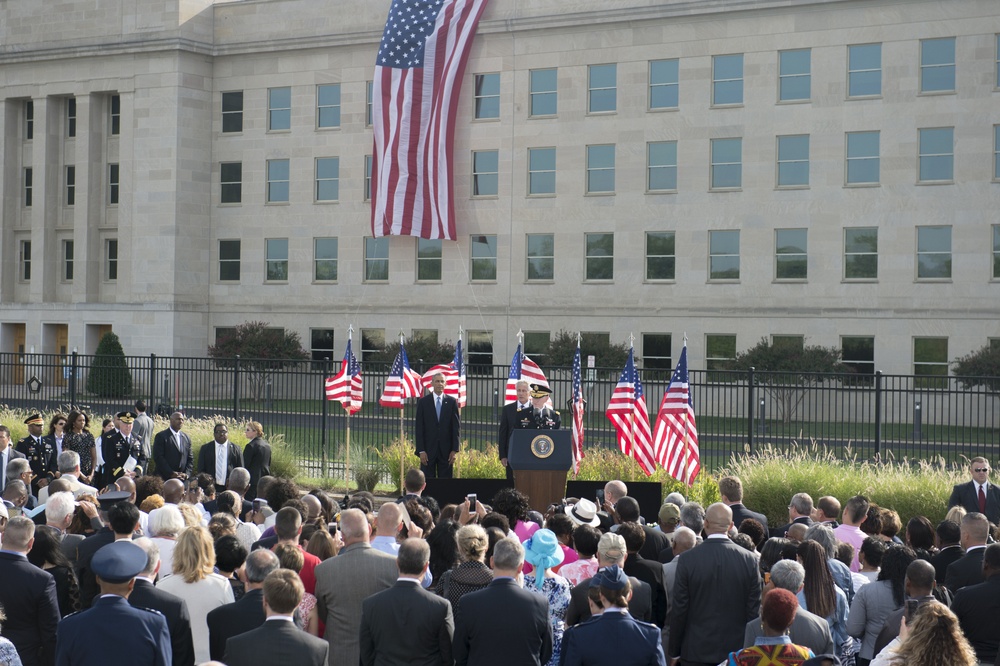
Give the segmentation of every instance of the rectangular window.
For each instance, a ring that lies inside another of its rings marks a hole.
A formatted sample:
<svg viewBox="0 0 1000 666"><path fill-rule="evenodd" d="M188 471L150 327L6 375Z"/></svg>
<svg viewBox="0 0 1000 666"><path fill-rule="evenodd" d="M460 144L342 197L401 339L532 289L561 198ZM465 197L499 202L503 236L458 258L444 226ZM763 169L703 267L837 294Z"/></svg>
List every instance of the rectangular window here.
<svg viewBox="0 0 1000 666"><path fill-rule="evenodd" d="M266 199L267 203L284 202L289 202L289 159L277 159L275 160L268 160L266 164L267 174L267 186Z"/></svg>
<svg viewBox="0 0 1000 666"><path fill-rule="evenodd" d="M238 133L243 131L243 91L222 92L222 133Z"/></svg>
<svg viewBox="0 0 1000 666"><path fill-rule="evenodd" d="M874 355L874 337L866 336L841 336L842 359L844 364L852 368L859 375L874 375L875 370Z"/></svg>
<svg viewBox="0 0 1000 666"><path fill-rule="evenodd" d="M411 334L409 339L412 341L418 341L432 345L437 345L439 338L439 331L436 329L412 329Z"/></svg>
<svg viewBox="0 0 1000 666"><path fill-rule="evenodd" d="M71 282L74 277L74 241L68 239L62 241L62 279L66 282Z"/></svg>
<svg viewBox="0 0 1000 666"><path fill-rule="evenodd" d="M878 276L878 227L844 228L844 278L848 280L875 280Z"/></svg>
<svg viewBox="0 0 1000 666"><path fill-rule="evenodd" d="M315 164L315 177L316 181L315 190L315 195L316 201L337 201L339 198L339 157L329 157L327 158L317 158Z"/></svg>
<svg viewBox="0 0 1000 666"><path fill-rule="evenodd" d="M881 95L881 84L882 80L881 57L882 44L878 43L848 46L848 97L868 97Z"/></svg>
<svg viewBox="0 0 1000 666"><path fill-rule="evenodd" d="M31 279L31 240L22 240L20 243L19 261L20 265L19 275L22 282L29 282Z"/></svg>
<svg viewBox="0 0 1000 666"><path fill-rule="evenodd" d="M121 128L121 100L120 95L115 94L110 97L110 135L119 135Z"/></svg>
<svg viewBox="0 0 1000 666"><path fill-rule="evenodd" d="M614 259L614 233L587 233L585 237L586 246L585 269L585 281L611 281L614 277L613 265Z"/></svg>
<svg viewBox="0 0 1000 666"><path fill-rule="evenodd" d="M853 185L878 184L880 180L880 131L866 131L864 132L851 132L846 134L846 184Z"/></svg>
<svg viewBox="0 0 1000 666"><path fill-rule="evenodd" d="M365 238L364 251L365 273L365 282L387 282L389 278L389 243L387 238Z"/></svg>
<svg viewBox="0 0 1000 666"><path fill-rule="evenodd" d="M954 155L953 127L919 129L919 181L924 182L947 182L953 180Z"/></svg>
<svg viewBox="0 0 1000 666"><path fill-rule="evenodd" d="M550 281L554 279L554 236L550 234L528 234L526 238L527 252L527 281Z"/></svg>
<svg viewBox="0 0 1000 666"><path fill-rule="evenodd" d="M613 193L615 189L615 145L597 145L587 146L587 162L586 166L587 174L586 193Z"/></svg>
<svg viewBox="0 0 1000 666"><path fill-rule="evenodd" d="M105 243L105 279L108 281L116 281L118 278L118 239L107 239Z"/></svg>
<svg viewBox="0 0 1000 666"><path fill-rule="evenodd" d="M117 205L119 202L119 164L115 163L108 164L108 205Z"/></svg>
<svg viewBox="0 0 1000 666"><path fill-rule="evenodd" d="M23 203L24 207L32 207L33 201L33 168L29 167L23 168Z"/></svg>
<svg viewBox="0 0 1000 666"><path fill-rule="evenodd" d="M498 150L490 151L473 151L472 155L473 173L473 196L498 196Z"/></svg>
<svg viewBox="0 0 1000 666"><path fill-rule="evenodd" d="M801 354L804 349L804 336L800 335L776 334L771 335L771 345L772 349L780 353Z"/></svg>
<svg viewBox="0 0 1000 666"><path fill-rule="evenodd" d="M289 263L288 242L288 238L283 239L266 239L266 281L271 282L277 281L283 282L288 280L288 267Z"/></svg>
<svg viewBox="0 0 1000 666"><path fill-rule="evenodd" d="M920 89L921 93L936 92L950 92L955 90L956 83L955 38L926 39L920 41Z"/></svg>
<svg viewBox="0 0 1000 666"><path fill-rule="evenodd" d="M311 357L314 362L314 369L318 370L330 368L330 363L334 358L333 354L334 350L334 329L327 329L310 329L310 349Z"/></svg>
<svg viewBox="0 0 1000 666"><path fill-rule="evenodd" d="M993 225L992 228L993 251L992 256L992 275L993 279L1000 279L1000 225Z"/></svg>
<svg viewBox="0 0 1000 666"><path fill-rule="evenodd" d="M314 280L332 282L338 280L338 238L334 237L326 238L314 238Z"/></svg>
<svg viewBox="0 0 1000 666"><path fill-rule="evenodd" d="M476 281L495 281L497 277L497 237L493 235L473 235L470 240L471 250L471 280Z"/></svg>
<svg viewBox="0 0 1000 666"><path fill-rule="evenodd" d="M555 195L556 170L556 148L528 148L528 195Z"/></svg>
<svg viewBox="0 0 1000 666"><path fill-rule="evenodd" d="M341 124L341 87L339 83L335 84L321 85L317 86L317 128L338 128Z"/></svg>
<svg viewBox="0 0 1000 666"><path fill-rule="evenodd" d="M777 280L807 280L807 229L777 229L775 233L775 276Z"/></svg>
<svg viewBox="0 0 1000 666"><path fill-rule="evenodd" d="M268 131L279 131L290 130L291 122L291 87L268 88Z"/></svg>
<svg viewBox="0 0 1000 666"><path fill-rule="evenodd" d="M219 281L240 281L241 250L241 240L219 240Z"/></svg>
<svg viewBox="0 0 1000 666"><path fill-rule="evenodd" d="M368 127L372 126L373 106L372 102L373 96L373 81L366 81L366 126Z"/></svg>
<svg viewBox="0 0 1000 666"><path fill-rule="evenodd" d="M642 333L642 348L643 370L663 370L669 373L673 370L672 351L672 334L654 333Z"/></svg>
<svg viewBox="0 0 1000 666"><path fill-rule="evenodd" d="M524 331L524 354L529 356L533 360L537 362L542 361L547 355L551 336L549 331Z"/></svg>
<svg viewBox="0 0 1000 666"><path fill-rule="evenodd" d="M602 65L591 65L588 69L588 113L596 113L615 112L617 107L616 97L617 89L617 64L604 64Z"/></svg>
<svg viewBox="0 0 1000 666"><path fill-rule="evenodd" d="M811 49L806 49L779 51L779 102L810 100L811 95Z"/></svg>
<svg viewBox="0 0 1000 666"><path fill-rule="evenodd" d="M581 334L581 349L607 348L610 344L610 332L589 332L583 331Z"/></svg>
<svg viewBox="0 0 1000 666"><path fill-rule="evenodd" d="M425 239L419 238L417 241L417 281L440 281L442 278L442 241L439 239Z"/></svg>
<svg viewBox="0 0 1000 666"><path fill-rule="evenodd" d="M75 206L75 165L67 165L65 168L65 206Z"/></svg>
<svg viewBox="0 0 1000 666"><path fill-rule="evenodd" d="M677 141L664 141L660 142L647 142L647 192L677 191Z"/></svg>
<svg viewBox="0 0 1000 666"><path fill-rule="evenodd" d="M475 87L474 92L474 119L498 119L500 115L500 73L476 74L474 80Z"/></svg>
<svg viewBox="0 0 1000 666"><path fill-rule="evenodd" d="M375 354L382 351L385 347L385 329L365 329L364 327L361 331L361 361L366 362Z"/></svg>
<svg viewBox="0 0 1000 666"><path fill-rule="evenodd" d="M1000 34L997 34L995 37L996 44L995 45L995 88L1000 89Z"/></svg>
<svg viewBox="0 0 1000 666"><path fill-rule="evenodd" d="M242 162L224 162L220 164L220 200L222 204L240 203L242 195Z"/></svg>
<svg viewBox="0 0 1000 666"><path fill-rule="evenodd" d="M530 116L551 116L557 114L557 68L547 69L531 70L529 76Z"/></svg>
<svg viewBox="0 0 1000 666"><path fill-rule="evenodd" d="M711 139L711 189L736 189L741 187L742 177L742 138Z"/></svg>
<svg viewBox="0 0 1000 666"><path fill-rule="evenodd" d="M738 280L740 276L740 230L728 230L726 231L709 231L709 238L710 264L709 275L709 280Z"/></svg>
<svg viewBox="0 0 1000 666"><path fill-rule="evenodd" d="M743 76L744 54L734 54L729 55L713 56L712 60L713 70L712 105L714 106L743 104Z"/></svg>
<svg viewBox="0 0 1000 666"><path fill-rule="evenodd" d="M66 135L68 138L72 138L76 137L77 107L75 97L66 98Z"/></svg>
<svg viewBox="0 0 1000 666"><path fill-rule="evenodd" d="M679 107L679 59L665 59L649 61L649 97L648 101L649 109L671 109Z"/></svg>
<svg viewBox="0 0 1000 666"><path fill-rule="evenodd" d="M493 340L492 331L467 331L467 348L468 370L469 374L492 375L493 353Z"/></svg>
<svg viewBox="0 0 1000 666"><path fill-rule="evenodd" d="M34 122L33 111L34 109L32 100L26 100L24 103L24 139L28 141L33 140L33 126Z"/></svg>
<svg viewBox="0 0 1000 666"><path fill-rule="evenodd" d="M921 388L946 388L949 368L948 353L948 337L932 337L923 338L919 337L913 339L913 363L914 375L918 375L914 386Z"/></svg>
<svg viewBox="0 0 1000 666"><path fill-rule="evenodd" d="M645 279L649 281L666 280L675 280L675 232L669 231L662 232L647 232L645 236L646 241L645 254L646 261L645 274Z"/></svg>
<svg viewBox="0 0 1000 666"><path fill-rule="evenodd" d="M365 155L364 176L364 201L370 201L371 197L371 187L372 165L373 160L372 155Z"/></svg>
<svg viewBox="0 0 1000 666"><path fill-rule="evenodd" d="M994 125L994 148L993 152L994 158L994 171L993 176L994 180L1000 180L1000 125Z"/></svg>
<svg viewBox="0 0 1000 666"><path fill-rule="evenodd" d="M950 279L952 275L952 226L917 226L917 279Z"/></svg>
<svg viewBox="0 0 1000 666"><path fill-rule="evenodd" d="M790 188L805 187L809 186L810 154L810 135L777 136L777 186L781 188L786 187Z"/></svg>
<svg viewBox="0 0 1000 666"><path fill-rule="evenodd" d="M729 362L735 360L736 356L736 335L716 334L706 334L706 370L717 370L724 369Z"/></svg>

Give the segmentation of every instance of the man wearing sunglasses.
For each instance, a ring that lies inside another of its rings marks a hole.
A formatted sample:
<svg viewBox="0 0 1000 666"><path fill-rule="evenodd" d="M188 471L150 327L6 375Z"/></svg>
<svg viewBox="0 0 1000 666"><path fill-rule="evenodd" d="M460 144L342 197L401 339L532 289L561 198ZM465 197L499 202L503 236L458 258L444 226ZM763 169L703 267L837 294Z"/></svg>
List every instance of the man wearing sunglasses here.
<svg viewBox="0 0 1000 666"><path fill-rule="evenodd" d="M990 467L986 459L982 457L976 457L971 460L970 469L972 480L966 483L955 486L948 503L949 508L956 505L961 506L969 513L976 512L986 515L989 521L995 525L1000 523L1000 487L990 482L989 477Z"/></svg>

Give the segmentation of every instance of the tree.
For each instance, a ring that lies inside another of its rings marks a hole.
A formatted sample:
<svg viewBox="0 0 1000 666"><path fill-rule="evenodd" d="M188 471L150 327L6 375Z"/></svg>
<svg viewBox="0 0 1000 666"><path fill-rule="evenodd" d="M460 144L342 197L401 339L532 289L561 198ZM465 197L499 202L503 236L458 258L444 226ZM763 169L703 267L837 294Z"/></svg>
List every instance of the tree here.
<svg viewBox="0 0 1000 666"><path fill-rule="evenodd" d="M100 340L87 379L87 392L100 397L118 398L130 396L132 392L132 378L119 337L113 332L107 332Z"/></svg>
<svg viewBox="0 0 1000 666"><path fill-rule="evenodd" d="M422 373L434 365L450 363L454 359L455 347L450 341L440 342L434 339L425 337L416 337L405 341L408 360L411 368L418 372ZM392 364L398 354L400 345L398 339L386 345L372 356L371 360L376 363Z"/></svg>
<svg viewBox="0 0 1000 666"><path fill-rule="evenodd" d="M607 336L582 334L581 347L582 362L586 364L586 356L595 355L595 366L599 368L618 368L623 367L627 359L629 348L627 344L611 344ZM561 329L550 341L546 354L545 363L550 366L572 366L577 344L577 334L566 331Z"/></svg>
<svg viewBox="0 0 1000 666"><path fill-rule="evenodd" d="M964 388L970 388L981 386L991 392L1000 392L1000 343L991 342L978 350L967 355L956 359L953 363L955 367L955 373Z"/></svg>
<svg viewBox="0 0 1000 666"><path fill-rule="evenodd" d="M806 394L806 387L819 384L827 380L842 381L840 375L854 372L853 368L841 362L841 350L834 347L805 346L801 338L776 338L773 344L763 337L755 346L737 354L736 359L726 365L726 369L748 371L754 367L756 382L776 401L782 422L787 424L791 421Z"/></svg>
<svg viewBox="0 0 1000 666"><path fill-rule="evenodd" d="M235 367L235 356L240 356L239 367L247 373L252 398L259 400L263 397L264 389L274 372L310 358L302 346L299 335L295 332L277 328L271 328L268 322L258 321L249 321L238 325L230 332L221 336L215 345L208 347L208 355L215 360L218 367Z"/></svg>

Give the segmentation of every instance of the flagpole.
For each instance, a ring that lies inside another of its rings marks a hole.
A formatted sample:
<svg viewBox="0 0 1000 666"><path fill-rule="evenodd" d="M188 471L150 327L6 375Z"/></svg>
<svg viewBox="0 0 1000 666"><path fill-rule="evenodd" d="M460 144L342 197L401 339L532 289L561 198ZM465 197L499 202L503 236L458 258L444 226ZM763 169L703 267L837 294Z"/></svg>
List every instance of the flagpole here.
<svg viewBox="0 0 1000 666"><path fill-rule="evenodd" d="M349 495L349 479L350 459L351 437L350 421L351 413L348 408L346 419L346 442L345 465L344 477L345 483L345 497Z"/></svg>
<svg viewBox="0 0 1000 666"><path fill-rule="evenodd" d="M400 495L404 494L404 466L406 447L404 436L404 422L405 398L401 398L401 404L399 420L400 430L400 435L399 439L400 443ZM400 346L400 354L402 354L404 339L401 329L399 334Z"/></svg>

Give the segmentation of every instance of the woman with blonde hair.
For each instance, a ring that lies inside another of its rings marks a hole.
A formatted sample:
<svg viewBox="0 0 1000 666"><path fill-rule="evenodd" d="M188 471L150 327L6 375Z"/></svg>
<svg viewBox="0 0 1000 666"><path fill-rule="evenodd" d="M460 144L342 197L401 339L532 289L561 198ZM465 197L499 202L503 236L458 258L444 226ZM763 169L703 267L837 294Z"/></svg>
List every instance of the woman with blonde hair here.
<svg viewBox="0 0 1000 666"><path fill-rule="evenodd" d="M471 524L461 527L456 534L460 561L459 565L445 572L438 583L437 590L438 594L447 599L452 605L453 613L457 614L459 601L463 595L485 588L493 579L493 572L485 563L485 556L489 543L485 530L477 524Z"/></svg>
<svg viewBox="0 0 1000 666"><path fill-rule="evenodd" d="M870 666L939 666L945 664L949 666L975 666L979 663L974 650L963 634L957 617L943 604L936 602L921 604L909 622L904 615L901 623L899 635L871 661Z"/></svg>
<svg viewBox="0 0 1000 666"><path fill-rule="evenodd" d="M213 543L207 528L198 526L184 528L178 537L173 553L173 575L161 580L156 586L185 600L189 610L196 663L202 663L210 660L207 616L210 611L222 605L234 602L233 589L226 578L214 572L215 556Z"/></svg>

